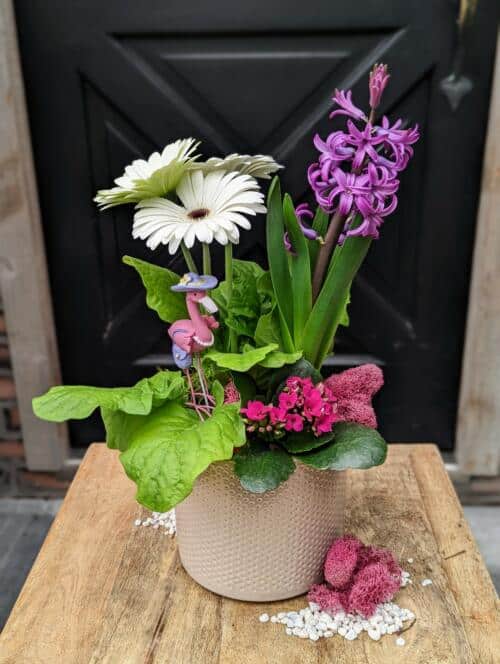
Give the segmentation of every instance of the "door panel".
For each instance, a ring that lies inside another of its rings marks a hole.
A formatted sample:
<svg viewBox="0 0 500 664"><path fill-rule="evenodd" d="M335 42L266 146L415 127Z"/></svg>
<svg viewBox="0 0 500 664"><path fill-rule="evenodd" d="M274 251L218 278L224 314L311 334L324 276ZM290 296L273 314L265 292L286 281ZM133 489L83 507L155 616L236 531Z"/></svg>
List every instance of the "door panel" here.
<svg viewBox="0 0 500 664"><path fill-rule="evenodd" d="M449 72L455 48L455 3L444 0L376 3L272 1L237 6L225 0L211 2L123 2L19 0L15 1L63 372L66 383L130 384L169 351L164 325L146 308L139 279L120 262L124 252L181 271L182 263L164 251L150 252L142 242L131 239L132 208L118 208L99 214L91 201L97 189L109 187L126 164L181 136L199 137L204 155L234 152L269 153L286 165L282 183L298 203L310 199L305 168L315 158L312 137L316 131L324 135L336 124L327 119L332 89L351 87L359 104L367 104L366 75L375 61L388 62L392 79L381 111L419 123L423 131L414 160L403 177L399 209L384 225L382 242L375 243L353 289L350 329L343 331L333 365L373 356L385 367L387 384L377 403L384 434L396 440L436 440L449 449L452 444L474 224L495 35L494 2L480 2L475 26L469 30L465 61L475 86L454 113L438 85ZM238 255L265 263L264 220L259 218L252 233L243 233ZM96 421L73 426L74 443L81 444L102 435Z"/></svg>

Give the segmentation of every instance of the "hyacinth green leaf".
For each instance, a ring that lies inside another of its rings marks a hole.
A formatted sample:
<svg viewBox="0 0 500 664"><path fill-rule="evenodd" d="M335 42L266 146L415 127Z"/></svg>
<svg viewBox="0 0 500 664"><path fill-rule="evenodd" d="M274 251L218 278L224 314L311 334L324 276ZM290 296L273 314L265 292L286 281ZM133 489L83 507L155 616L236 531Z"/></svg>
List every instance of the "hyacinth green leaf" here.
<svg viewBox="0 0 500 664"><path fill-rule="evenodd" d="M254 366L262 362L270 353L279 347L275 344L270 344L260 348L255 348L248 346L239 353L226 353L215 350L209 350L204 354L204 358L213 362L219 367L240 372L246 372Z"/></svg>
<svg viewBox="0 0 500 664"><path fill-rule="evenodd" d="M123 256L123 262L127 265L133 267L138 273L146 290L146 302L149 308L153 309L164 322L172 323L177 320L187 318L187 311L185 303L185 294L171 291L171 287L179 282L180 277L175 272L139 259L128 256Z"/></svg>
<svg viewBox="0 0 500 664"><path fill-rule="evenodd" d="M253 449L247 445L234 456L234 466L235 472L238 477L243 488L254 493L260 493L277 488L280 484L288 479L295 469L295 465L293 459L285 452L281 450L271 450L267 449L262 451Z"/></svg>
<svg viewBox="0 0 500 664"><path fill-rule="evenodd" d="M290 353L286 353L278 350L275 350L268 354L259 364L261 366L265 368L272 369L280 368L286 365L295 363L296 361L300 359L302 355L302 351L298 351Z"/></svg>
<svg viewBox="0 0 500 664"><path fill-rule="evenodd" d="M312 228L318 233L321 238L325 237L328 228L329 216L322 208L318 206L312 224ZM317 256L321 245L318 240L311 240L309 243L309 249L311 269L311 275L314 271L314 268L316 264Z"/></svg>
<svg viewBox="0 0 500 664"><path fill-rule="evenodd" d="M230 404L217 406L210 417L203 421L192 411L174 402L169 402L143 419L142 427L133 422L131 442L126 451L121 454L120 460L127 474L137 485L136 500L149 509L162 512L169 510L189 495L196 479L211 463L231 459L234 448L245 444L245 428L239 413L239 404Z"/></svg>
<svg viewBox="0 0 500 664"><path fill-rule="evenodd" d="M334 438L332 443L312 452L300 455L297 459L318 469L343 470L350 468L357 469L366 469L381 464L385 461L387 453L387 444L380 434L374 429L359 424L342 422L333 426Z"/></svg>
<svg viewBox="0 0 500 664"><path fill-rule="evenodd" d="M282 442L283 445L289 453L295 454L308 451L319 448L328 443L334 438L334 432L333 431L320 436L316 436L309 432L298 432L289 434Z"/></svg>
<svg viewBox="0 0 500 664"><path fill-rule="evenodd" d="M283 239L285 230L284 225L280 183L279 178L275 176L268 192L266 230L267 250L270 273L279 313L281 333L283 348L286 352L292 352L296 350L291 336L293 329L293 313L292 286L287 254Z"/></svg>
<svg viewBox="0 0 500 664"><path fill-rule="evenodd" d="M291 197L286 193L283 203L283 211L285 224L295 253L289 256L292 290L290 294L293 304L293 340L296 349L302 348L303 333L305 325L311 311L312 305L311 273L308 244L300 228Z"/></svg>
<svg viewBox="0 0 500 664"><path fill-rule="evenodd" d="M368 251L372 238L356 237L350 237L344 243L341 250L335 258L335 268L328 271L326 278L318 297L313 307L304 330L304 357L316 367L320 368L326 356L332 347L335 334L339 324L345 319L345 311L351 284Z"/></svg>

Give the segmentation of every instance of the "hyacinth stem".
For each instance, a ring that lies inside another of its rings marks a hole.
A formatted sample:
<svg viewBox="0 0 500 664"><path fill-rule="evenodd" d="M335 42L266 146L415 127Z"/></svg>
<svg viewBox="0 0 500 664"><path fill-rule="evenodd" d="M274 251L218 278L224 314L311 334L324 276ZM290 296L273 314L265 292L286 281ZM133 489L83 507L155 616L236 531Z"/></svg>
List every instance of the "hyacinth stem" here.
<svg viewBox="0 0 500 664"><path fill-rule="evenodd" d="M211 275L211 264L210 245L206 243L202 243L203 270L204 275Z"/></svg>
<svg viewBox="0 0 500 664"><path fill-rule="evenodd" d="M345 222L346 216L336 212L331 219L323 244L319 250L313 277L312 289L313 301L315 301L320 293L331 256L337 244Z"/></svg>
<svg viewBox="0 0 500 664"><path fill-rule="evenodd" d="M192 255L190 251L182 241L181 243L181 248L185 262L189 271L196 273L198 272L196 264Z"/></svg>
<svg viewBox="0 0 500 664"><path fill-rule="evenodd" d="M229 241L225 248L225 279L227 291L227 299L228 309L230 309L233 287L233 249L232 245ZM235 331L230 328L229 331L229 352L233 353L237 352L237 336Z"/></svg>

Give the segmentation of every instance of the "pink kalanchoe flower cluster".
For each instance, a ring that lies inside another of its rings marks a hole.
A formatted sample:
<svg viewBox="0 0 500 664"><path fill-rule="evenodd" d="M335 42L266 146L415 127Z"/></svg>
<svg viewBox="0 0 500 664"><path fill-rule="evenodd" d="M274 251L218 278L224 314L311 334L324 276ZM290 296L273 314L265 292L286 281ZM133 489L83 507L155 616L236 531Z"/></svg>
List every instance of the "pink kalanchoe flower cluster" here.
<svg viewBox="0 0 500 664"><path fill-rule="evenodd" d="M247 432L256 433L267 439L278 439L288 432L294 432L311 431L315 436L320 436L331 431L334 423L339 419L336 410L336 396L330 387L324 383L313 384L312 379L293 376L287 379L285 388L279 393L277 405L267 404L257 400L248 402L247 406L241 409L247 424Z"/></svg>
<svg viewBox="0 0 500 664"><path fill-rule="evenodd" d="M315 602L325 611L336 612L342 610L353 613L358 613L368 618L374 613L378 604L390 601L398 590L401 582L402 570L394 556L389 550L365 545L358 538L347 536L334 541L327 554L324 567L325 583L313 586L308 595L309 601Z"/></svg>
<svg viewBox="0 0 500 664"><path fill-rule="evenodd" d="M348 116L347 131L334 131L324 140L316 135L313 142L319 153L319 159L308 168L308 179L319 205L328 213L337 213L345 217L345 225L339 240L340 244L349 236L379 237L379 231L384 219L396 209L398 201L396 196L399 186L398 173L405 169L413 153L412 145L419 139L418 126L408 129L403 128L402 120L397 120L392 126L387 118L383 117L380 125L373 124L372 115L368 119L363 111L353 104L351 91L336 90L333 99L338 108L331 113L330 117L341 115ZM369 76L370 104L372 111L379 106L381 97L389 78L386 65L376 65Z"/></svg>

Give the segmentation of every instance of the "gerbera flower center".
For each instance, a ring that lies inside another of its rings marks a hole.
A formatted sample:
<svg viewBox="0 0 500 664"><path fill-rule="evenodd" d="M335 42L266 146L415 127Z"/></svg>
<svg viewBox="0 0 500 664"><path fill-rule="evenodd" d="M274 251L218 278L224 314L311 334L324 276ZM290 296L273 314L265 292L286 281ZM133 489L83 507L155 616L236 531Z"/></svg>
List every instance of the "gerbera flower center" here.
<svg viewBox="0 0 500 664"><path fill-rule="evenodd" d="M209 215L210 211L206 208L201 208L190 211L187 216L192 219L195 220L199 220L204 218Z"/></svg>

